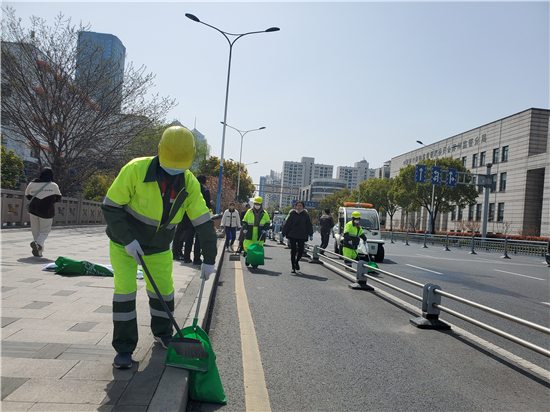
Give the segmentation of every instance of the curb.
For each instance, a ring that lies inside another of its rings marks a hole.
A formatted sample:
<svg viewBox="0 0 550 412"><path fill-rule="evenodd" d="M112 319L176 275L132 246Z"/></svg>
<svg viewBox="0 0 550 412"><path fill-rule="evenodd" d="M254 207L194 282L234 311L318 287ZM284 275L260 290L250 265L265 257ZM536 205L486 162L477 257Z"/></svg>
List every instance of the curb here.
<svg viewBox="0 0 550 412"><path fill-rule="evenodd" d="M178 368L165 366L156 390L147 410L149 412L162 412L185 411L187 406L188 400L189 370ZM213 290L218 278L224 257L224 242L219 242L218 248L216 269L215 276L205 283L202 300L198 317L198 325L204 329L208 319L208 314L212 302ZM184 318L186 319L182 328L192 325L195 314L198 297L201 281L200 277L195 277L191 282L188 287L196 290L196 293L191 293L191 297L184 296L175 309L174 314L176 318Z"/></svg>

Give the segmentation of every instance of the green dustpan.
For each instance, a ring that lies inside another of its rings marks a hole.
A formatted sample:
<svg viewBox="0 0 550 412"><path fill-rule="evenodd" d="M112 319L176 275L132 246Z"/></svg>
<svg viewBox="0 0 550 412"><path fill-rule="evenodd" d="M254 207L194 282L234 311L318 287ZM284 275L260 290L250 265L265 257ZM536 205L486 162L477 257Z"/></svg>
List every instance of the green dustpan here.
<svg viewBox="0 0 550 412"><path fill-rule="evenodd" d="M165 362L166 365L191 370L204 372L208 371L213 363L215 364L216 357L211 347L211 343L207 334L201 327L197 326L198 319L195 317L193 321L193 326L186 327L181 331L184 337L198 339L202 342L203 347L209 355L207 358L184 358L177 354L173 348L169 345ZM179 337L178 333L173 337Z"/></svg>

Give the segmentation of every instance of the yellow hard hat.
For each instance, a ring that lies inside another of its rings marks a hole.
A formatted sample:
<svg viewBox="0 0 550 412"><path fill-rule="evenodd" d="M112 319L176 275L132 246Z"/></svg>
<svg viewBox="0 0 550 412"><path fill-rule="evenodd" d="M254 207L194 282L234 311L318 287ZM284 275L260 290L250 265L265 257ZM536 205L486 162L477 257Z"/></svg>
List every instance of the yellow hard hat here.
<svg viewBox="0 0 550 412"><path fill-rule="evenodd" d="M262 197L259 196L254 199L254 203L263 204L263 200Z"/></svg>
<svg viewBox="0 0 550 412"><path fill-rule="evenodd" d="M355 218L360 218L361 216L360 212L356 211L352 212L352 217Z"/></svg>
<svg viewBox="0 0 550 412"><path fill-rule="evenodd" d="M186 128L181 126L171 126L164 131L158 146L159 159L160 163L163 167L178 169L187 169L192 165L195 155L194 135Z"/></svg>

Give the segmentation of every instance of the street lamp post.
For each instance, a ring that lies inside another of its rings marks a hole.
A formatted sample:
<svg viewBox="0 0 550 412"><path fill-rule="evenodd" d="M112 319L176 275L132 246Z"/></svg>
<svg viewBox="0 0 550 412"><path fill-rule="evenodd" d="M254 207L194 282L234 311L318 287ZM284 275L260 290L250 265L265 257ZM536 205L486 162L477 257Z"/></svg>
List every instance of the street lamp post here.
<svg viewBox="0 0 550 412"><path fill-rule="evenodd" d="M205 25L218 31L225 37L229 44L229 59L227 77L226 91L225 102L223 127L221 152L220 163L219 180L217 198L216 213L220 214L221 194L223 166L225 138L227 114L228 101L229 85L231 64L232 50L233 45L239 38L251 34L280 31L279 27L272 27L262 31L249 32L240 34L234 34L225 32L213 26L199 20L197 17L190 13L186 13L185 16L194 21ZM232 40L227 36L232 36Z"/></svg>
<svg viewBox="0 0 550 412"><path fill-rule="evenodd" d="M241 135L240 155L239 162L238 183L236 199L237 204L238 204L239 198L240 180L241 170L242 154L242 150L244 137L247 133L254 131L262 130L266 128L267 127L262 127L245 131L240 130L228 125L224 122L220 122L224 124L224 128L226 126L235 130ZM255 163L250 163L252 164L257 163L259 162L253 162Z"/></svg>
<svg viewBox="0 0 550 412"><path fill-rule="evenodd" d="M238 203L239 193L240 184L241 166L240 168L241 163L239 162L238 182L238 183L236 199L237 204ZM243 165L243 167L245 167L249 165L256 164L259 162L257 161L249 163ZM235 161L234 160L230 158L231 161Z"/></svg>

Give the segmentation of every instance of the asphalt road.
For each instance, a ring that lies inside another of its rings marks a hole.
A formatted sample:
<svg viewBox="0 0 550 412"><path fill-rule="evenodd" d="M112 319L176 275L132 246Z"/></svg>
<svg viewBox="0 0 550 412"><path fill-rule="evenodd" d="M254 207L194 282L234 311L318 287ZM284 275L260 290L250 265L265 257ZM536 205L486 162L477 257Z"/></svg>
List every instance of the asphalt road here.
<svg viewBox="0 0 550 412"><path fill-rule="evenodd" d="M549 368L547 358L506 342L500 346L526 359L523 363L487 348L483 341L471 340L460 332L460 327L495 344L501 343L499 338L443 313L442 319L452 323L454 330L445 332L416 329L408 320L420 314L420 303L369 281L375 288L375 292L357 291L347 288L350 281L321 264L301 263L303 275L290 275L289 249L272 241L266 243L266 264L257 269L245 268L243 259L232 263L226 254L219 279L209 331L228 401L226 406L189 402L188 411L238 411L251 410L248 399L261 387L265 387L271 411L453 410L547 410L550 403L550 389L545 377ZM503 263L495 255L480 255L474 259L469 255L395 244L386 247L387 260L379 267L420 282L438 283L445 291L547 326L548 316L548 268L533 258ZM242 333L246 326L242 313L243 291L237 286L243 281L247 309L250 313L261 362L250 366L250 350L244 344L251 336ZM532 334L524 331L520 336L548 348L548 338L539 337L540 331ZM507 272L545 279L539 280L494 271L495 267ZM250 367L262 372L250 379ZM465 305L460 305L463 313L473 315ZM410 285L411 292L421 295L421 290ZM379 274L379 278L392 283L389 277ZM486 314L476 310L478 320ZM532 362L537 372L533 372L527 361Z"/></svg>

